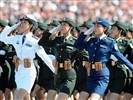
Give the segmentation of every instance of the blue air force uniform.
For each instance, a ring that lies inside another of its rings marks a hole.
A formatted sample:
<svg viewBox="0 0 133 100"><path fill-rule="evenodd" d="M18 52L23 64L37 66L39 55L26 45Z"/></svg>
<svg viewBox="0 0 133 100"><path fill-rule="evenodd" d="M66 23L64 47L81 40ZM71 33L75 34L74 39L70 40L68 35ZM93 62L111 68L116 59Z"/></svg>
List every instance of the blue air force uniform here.
<svg viewBox="0 0 133 100"><path fill-rule="evenodd" d="M110 74L108 69L106 65L107 61L110 59L110 55L112 54L116 56L118 60L122 61L126 66L128 66L129 69L133 70L133 64L132 64L122 55L118 49L116 42L112 39L107 37L108 36L104 35L99 38L92 37L89 41L84 41L84 40L86 36L82 32L79 37L76 42L75 41L74 47L79 48L79 49L84 48L88 51L89 57L89 62L91 63L90 76L88 76L88 81L87 86L88 84L88 90L89 94L94 93L96 93L100 95L101 96L103 95L108 85L109 81L109 76ZM92 64L96 63L94 62L101 62L102 64L102 69L101 71L97 71L93 68Z"/></svg>

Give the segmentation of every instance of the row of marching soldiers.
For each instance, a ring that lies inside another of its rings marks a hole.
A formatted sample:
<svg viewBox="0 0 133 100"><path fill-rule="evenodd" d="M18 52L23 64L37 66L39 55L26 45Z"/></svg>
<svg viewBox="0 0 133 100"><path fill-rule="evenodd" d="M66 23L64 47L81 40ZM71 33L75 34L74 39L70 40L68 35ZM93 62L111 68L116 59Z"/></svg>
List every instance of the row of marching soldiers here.
<svg viewBox="0 0 133 100"><path fill-rule="evenodd" d="M9 21L8 23L4 20L0 20L0 100L131 100L133 97L133 25L129 25L126 23L117 20L114 24L110 25L108 21L104 18L100 18L96 21L86 21L81 25L77 25L73 19L69 18L64 18L62 21L54 20L49 24L38 22L30 15L26 15L28 16L22 18L17 22ZM33 60L29 58L34 55ZM50 61L52 61L52 65L50 65ZM34 54L32 51L36 51ZM34 64L34 66L31 65Z"/></svg>

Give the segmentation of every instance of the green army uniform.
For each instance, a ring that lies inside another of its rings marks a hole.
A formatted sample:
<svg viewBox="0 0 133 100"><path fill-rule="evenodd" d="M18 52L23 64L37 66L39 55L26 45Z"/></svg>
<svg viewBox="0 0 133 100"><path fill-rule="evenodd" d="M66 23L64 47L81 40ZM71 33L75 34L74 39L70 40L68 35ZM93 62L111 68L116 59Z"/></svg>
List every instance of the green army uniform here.
<svg viewBox="0 0 133 100"><path fill-rule="evenodd" d="M56 76L56 84L55 88L52 88L55 90L59 92L62 92L68 94L69 96L71 95L73 90L75 86L76 78L76 73L73 67L71 66L73 68L66 70L64 68L64 62L68 60L68 58L70 62L71 60L71 65L74 60L74 55L73 55L75 51L75 49L73 47L74 41L75 43L75 38L72 36L71 36L66 40L64 36L60 36L55 38L54 40L50 40L49 38L51 34L48 32L46 33L45 33L43 37L42 37L38 43L39 45L51 47L53 48L55 57L58 62L58 72ZM72 23L74 23L71 19L67 18L62 21L62 22L66 22L73 26L74 24Z"/></svg>
<svg viewBox="0 0 133 100"><path fill-rule="evenodd" d="M132 89L133 85L133 71L127 69L127 75L128 75L125 87L124 86L124 91L125 93L129 93L133 95L133 87ZM129 40L127 41L129 41L129 45L128 46L124 52L124 55L128 57L127 58L133 65L133 39ZM133 25L129 26L129 27L128 31L133 32Z"/></svg>
<svg viewBox="0 0 133 100"><path fill-rule="evenodd" d="M11 45L9 45L7 55L6 53L6 58L10 65L10 71L11 69L10 73L9 82L8 80L7 88L11 90L15 89L17 86L16 87L15 76L15 65L13 61L13 56L16 55L16 52L13 46ZM11 20L9 20L8 25L9 26L11 27L12 26L15 24L15 21Z"/></svg>
<svg viewBox="0 0 133 100"><path fill-rule="evenodd" d="M125 65L119 61L117 61L111 60L109 64L110 75L109 90L112 92L120 94L123 90L126 83L126 80L128 76L127 69ZM124 54L124 52L128 46L129 44L128 40L124 37L120 37L116 40L118 48L122 54L123 52ZM116 21L116 23L112 25L115 26L125 31L126 29L126 24L122 22Z"/></svg>
<svg viewBox="0 0 133 100"><path fill-rule="evenodd" d="M36 60L38 65L39 65L38 74L38 76L36 84L38 84L43 90L43 88L47 91L51 89L55 86L54 83L55 79L54 81L55 77L55 76L51 71L48 66L43 62L45 61L42 61L40 57L36 56ZM45 23L38 22L38 28L40 28L42 30L48 31L49 30L49 26ZM48 55L51 54L52 56L53 52L51 47L43 46L44 49Z"/></svg>
<svg viewBox="0 0 133 100"><path fill-rule="evenodd" d="M4 43L5 42L1 42L0 40L0 51L2 51L6 53L4 54L0 54L0 66L2 71L0 79L0 91L1 89L4 93L7 86L10 75L9 77L10 74L10 72L9 69L10 71L10 66L7 60L6 59L6 54L8 51L8 49L9 45ZM0 26L4 28L8 23L4 20L0 20Z"/></svg>
<svg viewBox="0 0 133 100"><path fill-rule="evenodd" d="M88 61L88 56L87 52L83 49L84 50L77 50L75 54L75 59L74 68L76 72L77 76L76 82L75 89L76 90L79 92L83 91L88 92L87 87L87 79L86 75L87 77L86 69L84 63L84 61Z"/></svg>
<svg viewBox="0 0 133 100"><path fill-rule="evenodd" d="M88 92L87 85L87 76L86 78L87 74L86 69L84 63L84 61L88 61L88 53L85 49L81 50L80 49L76 51L75 54L75 59L74 68L76 72L77 76L76 82L75 89L76 90L79 92L83 91ZM85 22L80 26L77 26L76 29L79 33L81 28L82 27L87 27L85 28L89 29L94 26L92 23L93 22L87 21Z"/></svg>
<svg viewBox="0 0 133 100"><path fill-rule="evenodd" d="M3 72L1 73L0 82L0 90L2 90L4 92L7 86L8 80L9 82L10 72L10 66L7 60L6 59L6 55L0 55L0 60L1 58L0 63L0 65L2 69ZM8 50L8 45L0 41L0 50L4 50L7 54Z"/></svg>
<svg viewBox="0 0 133 100"><path fill-rule="evenodd" d="M11 45L9 45L7 54L6 55L6 60L9 62L10 66L9 70L10 68L9 79L7 87L8 89L12 90L16 88L15 75L15 65L13 61L13 56L17 54L16 53L14 47Z"/></svg>

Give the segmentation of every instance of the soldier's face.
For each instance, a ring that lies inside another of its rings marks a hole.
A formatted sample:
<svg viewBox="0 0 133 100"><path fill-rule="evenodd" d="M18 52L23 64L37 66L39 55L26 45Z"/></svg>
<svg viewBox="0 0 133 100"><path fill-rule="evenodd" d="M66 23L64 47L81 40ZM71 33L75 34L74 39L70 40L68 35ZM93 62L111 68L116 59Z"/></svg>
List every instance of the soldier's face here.
<svg viewBox="0 0 133 100"><path fill-rule="evenodd" d="M94 35L99 37L100 36L103 34L104 34L105 29L106 28L102 26L104 25L99 24L95 24L94 31Z"/></svg>
<svg viewBox="0 0 133 100"><path fill-rule="evenodd" d="M115 38L119 31L117 27L115 26L113 26L111 30L111 32L110 37Z"/></svg>
<svg viewBox="0 0 133 100"><path fill-rule="evenodd" d="M66 22L62 22L61 25L61 29L60 30L61 34L66 35L67 35L67 33L71 30L71 26L67 23Z"/></svg>
<svg viewBox="0 0 133 100"><path fill-rule="evenodd" d="M132 39L133 37L132 38L132 34L133 33L129 32L127 33L126 34L126 38L128 39Z"/></svg>
<svg viewBox="0 0 133 100"><path fill-rule="evenodd" d="M41 37L43 33L44 32L40 29L38 27L36 31L35 29L34 35L38 37Z"/></svg>
<svg viewBox="0 0 133 100"><path fill-rule="evenodd" d="M23 33L27 31L28 29L29 31L32 26L27 20L22 20L20 25L19 26L17 30L18 30L18 33Z"/></svg>

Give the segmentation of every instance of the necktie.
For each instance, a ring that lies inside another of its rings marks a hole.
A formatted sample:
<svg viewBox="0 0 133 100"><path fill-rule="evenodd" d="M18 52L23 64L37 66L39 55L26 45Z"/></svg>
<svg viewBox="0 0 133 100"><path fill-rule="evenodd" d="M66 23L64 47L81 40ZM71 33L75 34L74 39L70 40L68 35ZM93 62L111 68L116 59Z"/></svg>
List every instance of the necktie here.
<svg viewBox="0 0 133 100"><path fill-rule="evenodd" d="M22 38L22 45L24 42L26 37L25 34Z"/></svg>
<svg viewBox="0 0 133 100"><path fill-rule="evenodd" d="M100 39L99 38L95 38L95 43L98 43Z"/></svg>

